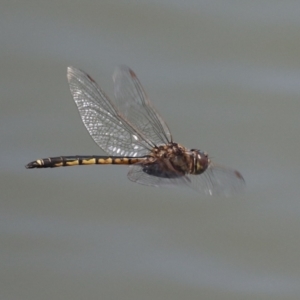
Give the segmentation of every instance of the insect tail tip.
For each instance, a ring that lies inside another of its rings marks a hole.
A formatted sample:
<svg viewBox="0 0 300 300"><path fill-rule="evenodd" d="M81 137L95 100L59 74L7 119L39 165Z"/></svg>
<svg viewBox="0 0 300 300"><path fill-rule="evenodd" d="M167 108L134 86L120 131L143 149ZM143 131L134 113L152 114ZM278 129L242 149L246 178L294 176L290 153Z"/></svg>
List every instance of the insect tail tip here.
<svg viewBox="0 0 300 300"><path fill-rule="evenodd" d="M26 165L25 166L26 169L29 169L36 168L38 165L36 161L32 162L31 162Z"/></svg>

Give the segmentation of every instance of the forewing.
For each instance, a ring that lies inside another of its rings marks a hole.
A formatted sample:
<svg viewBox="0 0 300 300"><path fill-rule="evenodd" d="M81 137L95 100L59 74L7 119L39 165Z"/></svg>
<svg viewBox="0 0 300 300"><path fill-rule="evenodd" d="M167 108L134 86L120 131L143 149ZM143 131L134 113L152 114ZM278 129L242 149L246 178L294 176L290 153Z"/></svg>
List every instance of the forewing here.
<svg viewBox="0 0 300 300"><path fill-rule="evenodd" d="M142 86L134 72L128 67L123 65L116 69L113 76L114 84L115 103L119 111L125 119L129 121L138 131L143 133L146 138L157 146L162 144L166 144L172 141L172 137L168 127L149 100Z"/></svg>
<svg viewBox="0 0 300 300"><path fill-rule="evenodd" d="M239 193L243 191L245 187L245 183L244 179L240 173L236 170L225 167L218 165L211 164L206 171L199 175L186 175L191 179L187 182L189 186L200 193L204 193L208 195L219 195L228 197L234 194Z"/></svg>
<svg viewBox="0 0 300 300"><path fill-rule="evenodd" d="M97 144L106 152L111 155L126 156L142 156L148 154L153 145L149 145L144 137L138 132L125 120L124 120L110 100L105 94L97 85L95 81L87 74L80 70L69 66L67 75L71 92L78 109L83 122L89 133Z"/></svg>

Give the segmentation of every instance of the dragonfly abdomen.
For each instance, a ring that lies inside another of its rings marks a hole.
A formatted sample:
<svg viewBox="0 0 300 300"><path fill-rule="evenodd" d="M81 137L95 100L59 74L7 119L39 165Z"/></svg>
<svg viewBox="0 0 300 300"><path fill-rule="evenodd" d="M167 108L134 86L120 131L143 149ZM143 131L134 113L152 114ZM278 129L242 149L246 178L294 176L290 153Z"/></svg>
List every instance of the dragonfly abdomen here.
<svg viewBox="0 0 300 300"><path fill-rule="evenodd" d="M85 165L108 164L113 164L128 165L137 163L145 160L145 158L125 157L121 157L99 156L81 156L77 155L75 156L67 156L53 157L41 159L31 162L25 166L28 168L46 168L63 167L70 166Z"/></svg>

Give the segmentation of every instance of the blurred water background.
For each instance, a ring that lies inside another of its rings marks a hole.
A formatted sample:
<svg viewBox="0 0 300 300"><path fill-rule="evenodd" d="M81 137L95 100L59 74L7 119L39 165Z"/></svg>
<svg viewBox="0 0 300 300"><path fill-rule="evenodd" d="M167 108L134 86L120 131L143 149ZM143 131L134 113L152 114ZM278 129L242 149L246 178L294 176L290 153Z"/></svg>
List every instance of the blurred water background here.
<svg viewBox="0 0 300 300"><path fill-rule="evenodd" d="M0 128L1 203L0 216L0 299L11 299L131 299L300 299L300 203L299 199L300 93L300 1L239 1L233 0L187 1L36 1L22 1L2 1L0 13L0 87L1 91ZM109 95L113 96L112 72L117 64L126 64L136 72L150 98L171 129L175 141L189 147L207 151L217 162L238 169L244 176L247 184L246 193L229 198L203 197L188 191L145 187L127 181L127 167L105 166L66 168L47 170L26 170L24 165L35 159L49 156L103 153L92 140L83 125L69 91L66 75L66 67L71 65L87 71Z"/></svg>

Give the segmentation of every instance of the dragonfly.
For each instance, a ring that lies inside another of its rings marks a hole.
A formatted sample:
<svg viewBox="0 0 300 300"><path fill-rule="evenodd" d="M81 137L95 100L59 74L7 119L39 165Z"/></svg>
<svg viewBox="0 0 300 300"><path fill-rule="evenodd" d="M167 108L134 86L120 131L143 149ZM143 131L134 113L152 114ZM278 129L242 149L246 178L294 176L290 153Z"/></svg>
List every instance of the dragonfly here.
<svg viewBox="0 0 300 300"><path fill-rule="evenodd" d="M159 187L184 186L208 195L230 195L243 189L245 182L239 171L213 163L206 152L196 149L189 149L179 144L174 142L168 126L149 100L141 84L136 75L129 67L122 65L117 68L113 74L114 88L114 101L112 101L88 74L74 67L68 67L67 76L71 93L79 111L82 120L90 135L100 148L106 152L109 156L89 155L61 156L38 159L26 165L27 169L38 168L50 168L83 165L111 164L120 165L129 165L128 179L137 183L149 186Z"/></svg>

